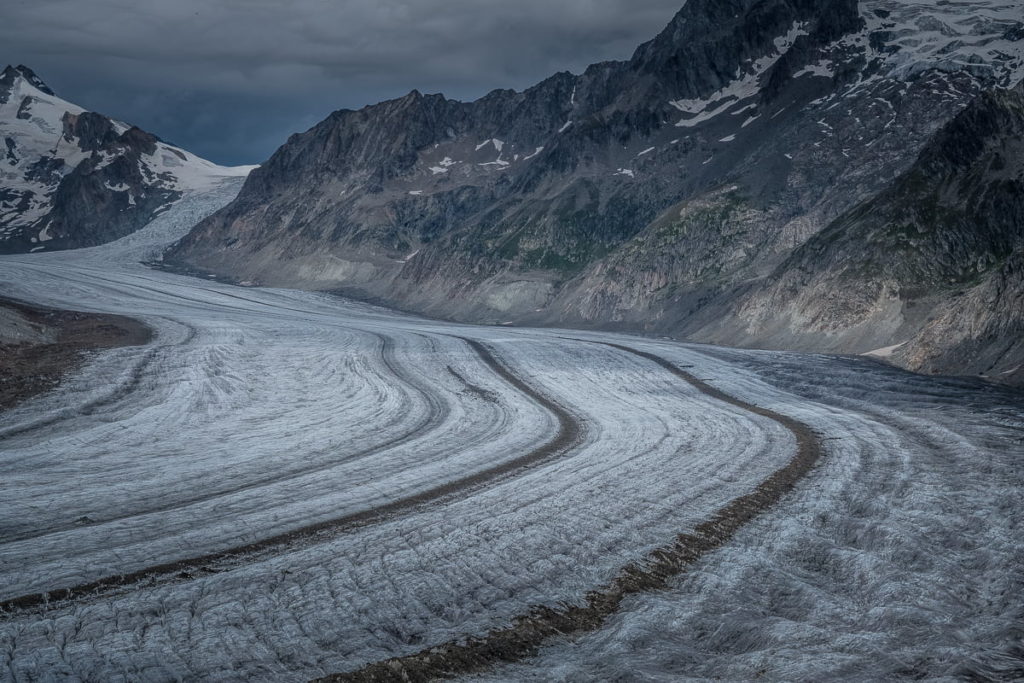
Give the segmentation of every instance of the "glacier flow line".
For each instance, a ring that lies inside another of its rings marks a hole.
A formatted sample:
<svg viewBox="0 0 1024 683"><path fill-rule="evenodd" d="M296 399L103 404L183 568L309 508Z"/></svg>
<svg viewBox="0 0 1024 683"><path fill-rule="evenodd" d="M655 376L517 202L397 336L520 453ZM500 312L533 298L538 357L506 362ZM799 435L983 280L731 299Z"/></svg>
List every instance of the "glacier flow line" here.
<svg viewBox="0 0 1024 683"><path fill-rule="evenodd" d="M668 588L670 578L680 574L706 555L727 543L742 526L780 500L811 470L822 454L821 439L808 425L785 415L740 400L685 372L671 362L653 354L612 343L594 342L646 359L687 382L709 397L776 421L796 437L796 452L790 461L763 481L750 493L731 500L688 533L681 533L670 543L649 553L645 558L622 568L611 582L587 593L578 604L561 604L557 608L541 605L513 619L510 625L497 628L480 637L465 637L430 647L416 653L377 662L351 672L334 674L318 679L317 683L405 681L426 681L483 671L498 663L518 661L530 656L549 639L595 631L602 627L609 616L618 611L627 596Z"/></svg>
<svg viewBox="0 0 1024 683"><path fill-rule="evenodd" d="M485 486L568 453L583 440L584 426L572 413L525 382L494 356L489 346L474 340L456 337L467 344L494 373L554 416L558 426L553 437L528 453L475 473L376 507L312 524L243 545L190 558L176 560L117 575L110 576L73 586L0 600L0 618L33 608L59 608L71 601L93 601L125 593L136 587L150 588L160 584L184 581L230 571L245 563L267 559L273 555L326 542L339 535L367 525L383 522L427 504L463 497Z"/></svg>
<svg viewBox="0 0 1024 683"><path fill-rule="evenodd" d="M399 368L394 361L394 341L389 337L377 333L367 332L380 342L380 359L390 373L419 395L430 407L426 415L402 433L387 441L328 461L294 468L277 474L256 479L239 486L175 499L172 503L132 510L106 516L96 514L92 520L86 523L74 521L8 536L0 537L0 546L26 540L35 540L71 530L78 530L160 513L175 511L194 505L267 487L363 460L431 433L441 426L450 413L450 407L435 397L420 383Z"/></svg>

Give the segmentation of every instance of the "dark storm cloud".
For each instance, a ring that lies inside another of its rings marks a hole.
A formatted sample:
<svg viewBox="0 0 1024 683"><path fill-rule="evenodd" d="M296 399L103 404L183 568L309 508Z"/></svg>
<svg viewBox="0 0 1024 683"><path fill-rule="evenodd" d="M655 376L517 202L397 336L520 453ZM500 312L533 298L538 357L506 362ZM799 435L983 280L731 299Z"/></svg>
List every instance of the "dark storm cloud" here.
<svg viewBox="0 0 1024 683"><path fill-rule="evenodd" d="M0 59L29 65L64 98L141 126L223 164L259 161L273 151L291 132L306 129L334 109L359 106L400 95L413 88L469 100L497 87L523 88L559 70L579 71L594 61L627 58L638 44L656 35L684 0L230 0L4 0L0 4Z"/></svg>

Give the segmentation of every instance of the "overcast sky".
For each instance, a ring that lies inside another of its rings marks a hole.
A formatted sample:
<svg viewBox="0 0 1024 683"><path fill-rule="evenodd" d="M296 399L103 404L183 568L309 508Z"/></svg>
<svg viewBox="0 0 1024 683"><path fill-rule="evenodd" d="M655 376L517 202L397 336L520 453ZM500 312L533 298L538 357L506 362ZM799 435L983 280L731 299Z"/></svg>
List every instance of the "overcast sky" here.
<svg viewBox="0 0 1024 683"><path fill-rule="evenodd" d="M418 89L467 101L498 87L522 89L562 69L578 72L594 61L629 58L636 46L656 35L685 1L677 0L0 0L0 62L28 65L61 96L84 107L132 123L214 161L227 164L256 163L268 157L291 133L305 130L337 108L356 108Z"/></svg>

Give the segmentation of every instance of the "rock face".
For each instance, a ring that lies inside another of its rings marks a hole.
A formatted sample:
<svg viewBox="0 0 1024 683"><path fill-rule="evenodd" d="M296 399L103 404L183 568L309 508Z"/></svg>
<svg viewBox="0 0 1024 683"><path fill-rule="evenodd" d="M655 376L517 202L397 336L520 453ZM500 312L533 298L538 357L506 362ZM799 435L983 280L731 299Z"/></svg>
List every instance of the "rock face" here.
<svg viewBox="0 0 1024 683"><path fill-rule="evenodd" d="M110 241L141 228L185 191L208 185L222 176L244 174L248 169L224 169L164 143L151 134L63 101L26 66L8 67L0 75L0 196L0 254L83 247Z"/></svg>
<svg viewBox="0 0 1024 683"><path fill-rule="evenodd" d="M867 352L878 349L911 368L928 371L958 370L1021 381L1024 361L1024 82L1013 89L986 91L933 137L910 170L880 194L849 211L802 245L751 293L739 300L736 319L717 323L722 338L768 339L779 345Z"/></svg>
<svg viewBox="0 0 1024 683"><path fill-rule="evenodd" d="M640 47L629 61L594 64L581 75L559 74L524 92L496 91L470 104L418 93L356 111L339 111L304 134L294 136L249 178L237 200L199 225L166 256L171 261L248 281L334 291L429 314L463 320L612 327L666 333L723 342L819 348L813 335L777 335L757 317L753 293L777 280L780 267L816 234L905 174L934 134L984 91L1010 85L1024 73L1024 32L1019 5L982 0L959 3L905 3L886 0L689 0L659 37ZM860 350L825 335L822 349Z"/></svg>

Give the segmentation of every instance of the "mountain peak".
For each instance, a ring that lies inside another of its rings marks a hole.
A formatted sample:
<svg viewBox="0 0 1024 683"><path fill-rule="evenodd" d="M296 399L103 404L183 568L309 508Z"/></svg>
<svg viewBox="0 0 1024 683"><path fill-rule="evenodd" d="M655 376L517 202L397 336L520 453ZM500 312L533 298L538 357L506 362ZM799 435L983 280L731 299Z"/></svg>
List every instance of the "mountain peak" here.
<svg viewBox="0 0 1024 683"><path fill-rule="evenodd" d="M11 83L19 77L23 78L31 85L42 92L49 95L55 95L53 90L27 66L18 64L16 67L9 65L0 74L0 82L5 83Z"/></svg>
<svg viewBox="0 0 1024 683"><path fill-rule="evenodd" d="M225 169L164 143L152 134L60 99L30 68L20 65L0 67L0 144L3 150L3 170L0 174L0 253L7 254L90 246L115 239L139 229L187 191L217 188L225 177L243 175L250 169Z"/></svg>

